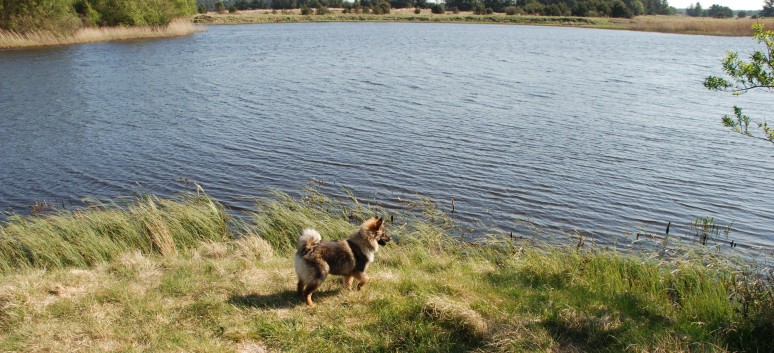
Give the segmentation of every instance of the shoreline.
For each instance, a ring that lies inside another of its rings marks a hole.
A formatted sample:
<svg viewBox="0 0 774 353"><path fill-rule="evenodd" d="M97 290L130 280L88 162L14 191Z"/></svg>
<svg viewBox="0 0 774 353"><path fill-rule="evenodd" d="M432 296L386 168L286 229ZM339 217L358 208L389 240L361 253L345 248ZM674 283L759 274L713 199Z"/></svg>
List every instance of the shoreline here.
<svg viewBox="0 0 774 353"><path fill-rule="evenodd" d="M426 9L415 15L412 9L392 9L392 13L383 15L365 14L343 14L340 9L331 9L331 14L321 15L301 15L299 9L277 11L265 10L250 10L233 13L219 14L211 12L194 16L189 19L178 19L163 27L142 26L124 27L82 28L71 35L60 35L48 32L16 33L0 29L0 50L38 48L42 47L128 40L171 38L184 36L205 30L199 26L245 24L293 23L330 22L451 23L524 25L569 27L695 35L728 36L752 36L752 24L762 22L768 28L774 27L774 19L731 19L697 18L682 16L641 16L630 19L594 17L553 16L531 16L495 14L491 15L475 15L470 12L461 12L457 14L432 14Z"/></svg>
<svg viewBox="0 0 774 353"><path fill-rule="evenodd" d="M60 35L48 32L17 33L4 30L0 30L0 50L27 49L66 45L94 43L114 41L171 38L190 35L204 30L185 18L171 21L167 26L160 27L148 26L118 27L80 28L71 35Z"/></svg>
<svg viewBox="0 0 774 353"><path fill-rule="evenodd" d="M483 243L466 243L455 237L455 228L449 217L428 203L419 219L400 214L387 225L393 242L381 248L367 274L374 280L360 291L347 291L336 278L328 278L315 297L318 307L310 308L296 295L293 257L297 235L308 226L322 231L324 239L340 239L351 233L359 220L393 212L352 202L341 203L315 193L299 200L282 193L271 199L259 200L261 211L241 220L230 218L221 204L200 193L173 200L146 196L125 207L108 206L22 218L0 225L0 349L10 351L46 350L71 351L87 346L106 350L203 351L220 352L247 351L558 351L689 351L696 349L711 352L772 350L772 278L760 277L701 247L678 258L625 254L615 250L543 246L537 242L516 242L494 237Z"/></svg>
<svg viewBox="0 0 774 353"><path fill-rule="evenodd" d="M330 9L331 13L324 15L301 15L299 9L275 11L269 10L248 10L235 13L218 14L211 12L194 16L191 20L196 24L207 25L254 24L281 23L337 22L384 22L501 24L574 27L679 34L725 36L752 36L752 25L761 21L768 28L774 27L774 19L735 19L696 18L676 15L668 16L663 15L639 16L631 19L598 17L553 16L507 15L503 14L483 15L475 15L471 12L461 12L457 14L433 14L426 9L415 15L412 9L392 9L391 13L383 15L367 14L341 14L342 9Z"/></svg>

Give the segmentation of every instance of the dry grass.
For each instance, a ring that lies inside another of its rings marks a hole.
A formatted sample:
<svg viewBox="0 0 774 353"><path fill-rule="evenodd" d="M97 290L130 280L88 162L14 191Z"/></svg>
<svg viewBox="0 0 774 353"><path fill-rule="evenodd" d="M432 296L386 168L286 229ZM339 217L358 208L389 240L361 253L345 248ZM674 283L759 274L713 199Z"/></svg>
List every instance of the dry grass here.
<svg viewBox="0 0 774 353"><path fill-rule="evenodd" d="M482 339L488 334L488 324L479 313L471 309L464 303L457 302L444 297L432 297L428 299L423 308L423 314L435 321L450 327L454 330L464 332L469 336L476 339Z"/></svg>
<svg viewBox="0 0 774 353"><path fill-rule="evenodd" d="M768 29L774 27L774 19L753 19L749 18L741 19L731 19L699 18L683 16L643 16L628 20L610 20L610 28L652 32L709 35L732 36L752 36L752 25L759 22L763 22Z"/></svg>
<svg viewBox="0 0 774 353"><path fill-rule="evenodd" d="M572 26L596 28L655 32L689 34L732 36L752 36L752 24L762 20L768 29L774 26L774 19L731 19L697 18L682 16L642 16L630 19L532 16L524 15L508 16L503 14L483 15L475 15L471 12L432 14L427 8L415 15L412 9L392 9L390 14L384 15L362 14L343 14L341 9L331 9L333 13L326 15L301 15L299 10L285 10L273 12L269 10L242 11L232 14L221 14L211 13L194 17L195 22L205 24L232 24L294 22L420 22L443 23L481 23Z"/></svg>
<svg viewBox="0 0 774 353"><path fill-rule="evenodd" d="M197 32L202 30L194 25L189 21L180 19L172 21L169 25L162 27L143 26L129 27L116 27L82 28L71 35L61 35L49 32L18 33L0 30L0 49L35 47L99 42L121 40L160 38L183 36Z"/></svg>

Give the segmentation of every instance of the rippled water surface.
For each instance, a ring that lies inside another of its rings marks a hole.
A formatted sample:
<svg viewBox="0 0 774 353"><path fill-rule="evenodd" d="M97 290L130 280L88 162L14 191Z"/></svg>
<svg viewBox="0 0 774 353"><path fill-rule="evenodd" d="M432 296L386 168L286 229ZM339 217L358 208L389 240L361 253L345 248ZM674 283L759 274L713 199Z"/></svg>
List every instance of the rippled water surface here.
<svg viewBox="0 0 774 353"><path fill-rule="evenodd" d="M774 242L774 144L734 135L718 123L735 103L757 118L774 111L774 100L766 93L753 93L739 97L704 90L702 77L720 73L720 60L728 49L749 53L755 43L752 39L675 35L566 28L484 25L336 23L223 26L180 39L95 44L24 51L0 51L0 208L22 213L40 199L72 205L87 197L110 198L141 192L169 195L181 191L180 177L195 180L216 198L233 207L250 208L253 199L271 189L294 191L313 179L325 181L323 190L336 195L344 185L361 197L393 207L420 194L448 204L454 196L457 217L474 225L477 219L506 232L516 227L516 219L527 219L547 229L591 233L603 238L639 231L661 233L671 220L674 233L691 234L688 226L695 217L713 216L719 225L733 222L732 239L770 255Z"/></svg>

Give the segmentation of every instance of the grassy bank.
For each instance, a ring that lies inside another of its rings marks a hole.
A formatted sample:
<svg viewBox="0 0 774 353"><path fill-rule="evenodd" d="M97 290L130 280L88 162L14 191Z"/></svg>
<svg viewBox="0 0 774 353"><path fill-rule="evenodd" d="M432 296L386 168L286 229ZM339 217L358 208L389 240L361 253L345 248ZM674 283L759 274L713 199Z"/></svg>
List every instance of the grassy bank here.
<svg viewBox="0 0 774 353"><path fill-rule="evenodd" d="M391 351L496 351L771 351L774 347L771 285L728 266L721 260L709 256L672 260L621 254L611 251L579 251L494 239L477 245L456 240L452 223L429 204L419 205L424 214L419 220L399 213L389 228L395 242L381 249L369 271L372 281L361 291L347 292L335 278L329 278L316 296L317 307L310 310L296 294L292 260L294 238L303 227L316 227L326 239L348 236L360 219L388 212L354 203L337 203L313 193L300 201L281 195L258 204L258 212L227 226L220 206L199 196L178 201L146 199L123 209L103 209L11 220L0 228L1 253L0 298L0 351L122 351L129 350L226 352Z"/></svg>
<svg viewBox="0 0 774 353"><path fill-rule="evenodd" d="M571 17L527 16L483 15L474 15L465 11L458 14L446 14L440 15L430 14L429 10L423 10L421 14L410 13L403 10L395 10L391 13L386 15L341 13L340 9L335 9L333 13L325 15L301 15L300 10L268 11L247 11L234 14L222 14L210 13L206 15L199 15L194 17L194 22L200 24L234 24L300 22L406 22L429 23L488 23L511 24L556 25L592 26L604 20L595 18Z"/></svg>
<svg viewBox="0 0 774 353"><path fill-rule="evenodd" d="M774 20L732 19L698 18L682 16L642 16L631 19L571 17L531 16L510 16L502 14L484 15L475 15L469 12L439 14L433 14L428 10L422 10L420 14L414 14L413 9L393 9L391 13L386 15L362 14L343 14L340 9L334 9L330 15L301 15L299 10L270 11L266 10L247 11L230 14L220 14L212 13L194 16L194 22L201 24L228 24L306 22L404 22L427 23L484 23L563 26L673 33L732 36L752 36L752 24L763 20L769 27L774 25Z"/></svg>
<svg viewBox="0 0 774 353"><path fill-rule="evenodd" d="M36 47L101 42L117 40L146 39L175 37L188 35L201 30L187 20L175 20L164 26L99 27L87 27L76 30L73 34L58 34L48 31L31 31L22 33L0 30L0 49Z"/></svg>

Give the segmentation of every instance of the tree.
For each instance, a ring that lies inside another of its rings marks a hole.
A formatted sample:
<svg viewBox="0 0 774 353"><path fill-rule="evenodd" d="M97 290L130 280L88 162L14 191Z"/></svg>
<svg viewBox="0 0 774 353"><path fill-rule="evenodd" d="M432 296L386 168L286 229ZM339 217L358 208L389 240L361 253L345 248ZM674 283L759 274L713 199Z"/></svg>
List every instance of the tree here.
<svg viewBox="0 0 774 353"><path fill-rule="evenodd" d="M716 76L709 76L705 78L704 85L708 90L731 92L735 95L742 94L755 89L772 90L774 86L774 30L765 30L762 23L753 24L754 37L760 43L765 44L766 48L762 51L755 51L750 57L751 62L746 62L740 59L737 52L729 52L722 62L723 70L732 80ZM734 105L734 116L726 115L722 118L723 125L732 129L736 132L748 136L762 139L774 143L774 128L769 127L766 122L753 122L749 116L745 115L740 107ZM749 129L751 123L758 126L758 135L754 135Z"/></svg>
<svg viewBox="0 0 774 353"><path fill-rule="evenodd" d="M625 3L629 8L633 14L635 16L639 16L645 14L645 7L643 3L639 0L626 0Z"/></svg>
<svg viewBox="0 0 774 353"><path fill-rule="evenodd" d="M717 18L729 18L733 17L733 11L728 7L722 6L715 4L714 4L708 9L707 10L707 16Z"/></svg>
<svg viewBox="0 0 774 353"><path fill-rule="evenodd" d="M746 18L747 16L747 11L745 10L740 10L739 12L738 10L737 17L740 18Z"/></svg>
<svg viewBox="0 0 774 353"><path fill-rule="evenodd" d="M620 18L633 18L633 12L620 0L615 0L611 8L611 17Z"/></svg>
<svg viewBox="0 0 774 353"><path fill-rule="evenodd" d="M759 15L762 17L774 17L774 0L765 0L763 8Z"/></svg>
<svg viewBox="0 0 774 353"><path fill-rule="evenodd" d="M226 12L225 6L222 1L218 1L215 6L217 13L222 14Z"/></svg>
<svg viewBox="0 0 774 353"><path fill-rule="evenodd" d="M483 15L486 7L485 6L482 2L475 2L472 6L472 10L475 15Z"/></svg>
<svg viewBox="0 0 774 353"><path fill-rule="evenodd" d="M688 16L695 17L699 17L703 15L703 10L701 5L698 1L695 5L689 5L689 6L686 10L686 15Z"/></svg>

